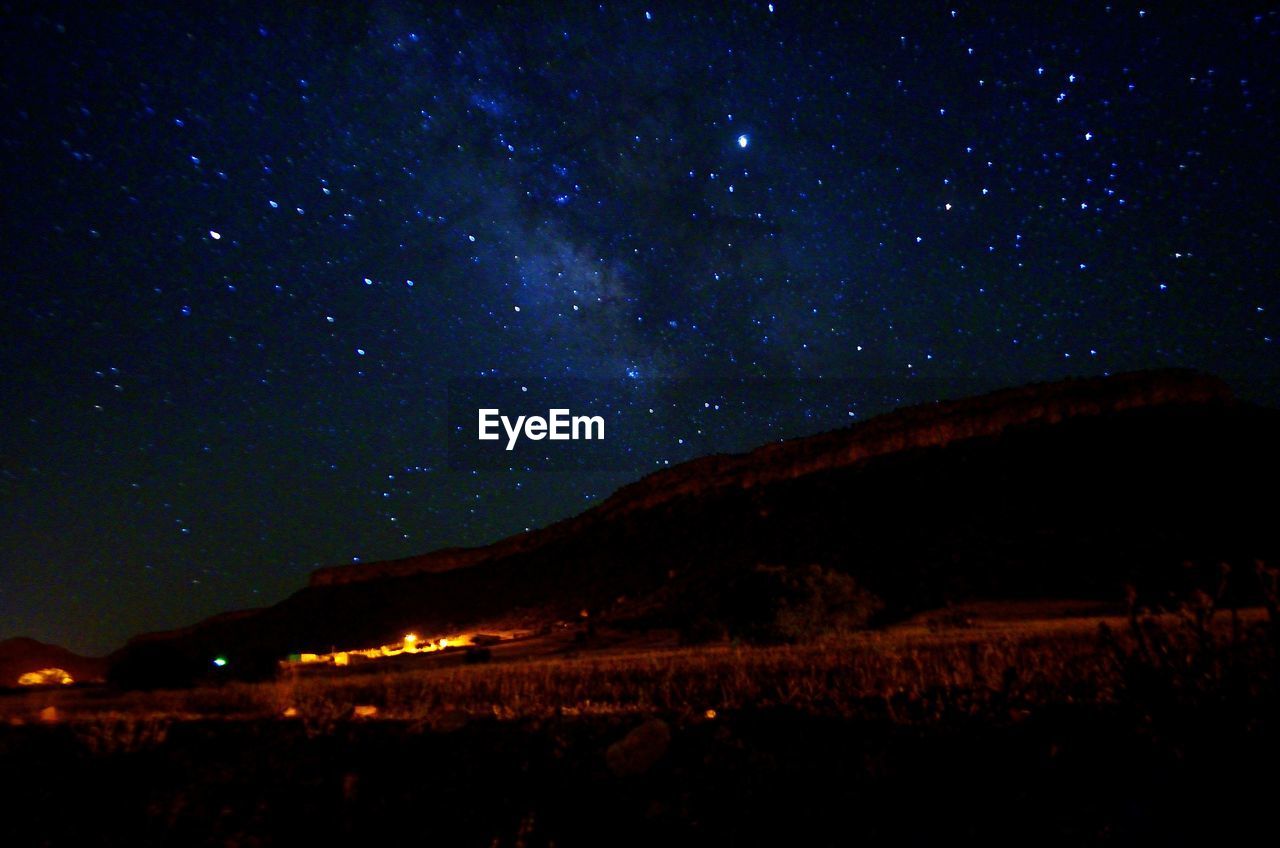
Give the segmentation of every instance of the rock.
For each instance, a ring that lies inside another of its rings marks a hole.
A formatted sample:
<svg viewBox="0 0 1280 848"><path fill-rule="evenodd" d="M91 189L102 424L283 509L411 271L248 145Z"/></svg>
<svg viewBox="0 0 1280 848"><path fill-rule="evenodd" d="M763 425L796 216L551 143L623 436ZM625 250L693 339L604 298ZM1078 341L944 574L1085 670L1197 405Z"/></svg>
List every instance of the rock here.
<svg viewBox="0 0 1280 848"><path fill-rule="evenodd" d="M606 750L606 763L615 776L622 777L640 775L648 771L664 756L670 745L671 731L666 722L654 717L634 729Z"/></svg>

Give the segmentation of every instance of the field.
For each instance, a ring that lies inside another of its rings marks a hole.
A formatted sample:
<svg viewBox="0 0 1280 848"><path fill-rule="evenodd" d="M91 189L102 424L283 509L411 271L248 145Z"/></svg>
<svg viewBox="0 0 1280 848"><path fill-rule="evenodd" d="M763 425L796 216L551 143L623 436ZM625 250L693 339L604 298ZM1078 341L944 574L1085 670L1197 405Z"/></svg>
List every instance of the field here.
<svg viewBox="0 0 1280 848"><path fill-rule="evenodd" d="M278 680L155 692L117 692L104 688L20 692L0 698L0 755L36 777L6 795L8 844L297 844L326 844L405 831L442 844L504 845L662 843L758 844L804 836L806 845L973 836L995 842L1023 835L1054 844L1187 840L1264 820L1274 788L1276 625L1265 610L1219 611L1203 606L1152 616L1062 604L989 604L918 618L888 630L848 634L798 646L680 645L665 634L596 633L590 638L552 635L503 646L479 665L447 653L395 668L283 674Z"/></svg>

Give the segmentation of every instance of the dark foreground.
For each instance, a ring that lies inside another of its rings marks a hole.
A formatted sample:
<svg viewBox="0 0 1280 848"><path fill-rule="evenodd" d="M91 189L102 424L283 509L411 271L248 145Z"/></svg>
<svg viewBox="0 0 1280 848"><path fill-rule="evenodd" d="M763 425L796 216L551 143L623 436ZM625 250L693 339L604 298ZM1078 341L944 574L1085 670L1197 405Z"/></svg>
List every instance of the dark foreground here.
<svg viewBox="0 0 1280 848"><path fill-rule="evenodd" d="M775 712L747 713L673 727L655 718L472 722L452 732L412 732L391 721L351 725L329 737L308 738L299 724L284 722L194 722L176 726L155 750L102 757L89 755L69 732L29 727L5 733L5 772L13 781L6 796L5 845L235 845L426 844L491 845L730 844L934 844L971 841L1052 844L1215 844L1274 830L1277 748L1274 726L1257 726L1229 708L1198 708L1149 725L1123 710L1063 707L1019 720L961 719L919 729L882 720L851 721ZM631 732L632 751L609 758L607 750Z"/></svg>
<svg viewBox="0 0 1280 848"><path fill-rule="evenodd" d="M512 663L127 696L61 693L57 718L31 719L41 694L11 696L1 705L0 756L8 786L0 804L0 845L454 845L475 846L981 844L1236 844L1274 834L1279 750L1274 620L1186 617L1134 624L1131 633L1054 629L1040 623L1015 638L992 632L879 637L826 647L739 650L727 647Z"/></svg>

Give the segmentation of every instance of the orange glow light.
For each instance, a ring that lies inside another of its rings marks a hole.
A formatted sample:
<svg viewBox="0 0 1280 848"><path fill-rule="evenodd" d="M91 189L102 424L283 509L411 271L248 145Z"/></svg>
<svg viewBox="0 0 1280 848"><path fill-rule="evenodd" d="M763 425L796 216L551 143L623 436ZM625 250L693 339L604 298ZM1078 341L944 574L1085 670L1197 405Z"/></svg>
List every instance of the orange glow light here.
<svg viewBox="0 0 1280 848"><path fill-rule="evenodd" d="M58 668L47 668L22 674L18 679L18 685L23 686L35 686L59 684L68 685L75 683L73 679L65 670Z"/></svg>

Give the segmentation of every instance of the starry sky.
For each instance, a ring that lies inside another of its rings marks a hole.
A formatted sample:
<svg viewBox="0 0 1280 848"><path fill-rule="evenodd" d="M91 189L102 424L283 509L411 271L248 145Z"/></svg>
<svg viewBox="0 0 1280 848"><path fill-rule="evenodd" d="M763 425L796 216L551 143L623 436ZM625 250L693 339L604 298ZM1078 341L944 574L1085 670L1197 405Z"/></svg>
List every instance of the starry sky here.
<svg viewBox="0 0 1280 848"><path fill-rule="evenodd" d="M1122 3L840 4L759 3L440 5L391 0L365 5L279 3L3 5L0 22L0 638L21 634L100 654L137 632L184 625L221 610L271 604L303 586L313 567L410 555L447 545L478 544L575 514L646 471L697 456L835 428L896 406L1058 377L1177 365L1219 373L1250 401L1278 403L1277 95L1280 15L1261 6L1182 11ZM477 468L450 456L450 388L480 380L558 388L575 412L604 404L626 422L611 461L562 468L527 455Z"/></svg>

